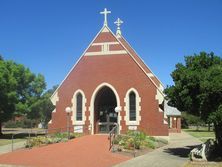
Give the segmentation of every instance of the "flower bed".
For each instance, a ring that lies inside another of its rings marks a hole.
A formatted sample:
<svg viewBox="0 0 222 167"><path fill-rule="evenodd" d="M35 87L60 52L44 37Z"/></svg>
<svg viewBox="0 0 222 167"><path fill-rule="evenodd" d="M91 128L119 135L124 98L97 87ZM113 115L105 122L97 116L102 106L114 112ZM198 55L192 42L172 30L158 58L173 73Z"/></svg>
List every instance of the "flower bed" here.
<svg viewBox="0 0 222 167"><path fill-rule="evenodd" d="M114 142L115 146L119 152L123 151L124 152L130 152L134 151L139 152L144 152L144 150L152 150L154 149L162 146L168 144L168 141L163 139L157 139L153 137L149 136L148 137L145 133L138 131L128 131L127 133L123 135L119 135L115 138Z"/></svg>
<svg viewBox="0 0 222 167"><path fill-rule="evenodd" d="M66 133L56 133L54 134L45 136L41 136L33 137L29 139L27 139L26 146L28 148L39 146L51 144L55 143L64 142L68 141L68 134ZM69 139L73 139L82 135L75 133L74 133L70 133Z"/></svg>

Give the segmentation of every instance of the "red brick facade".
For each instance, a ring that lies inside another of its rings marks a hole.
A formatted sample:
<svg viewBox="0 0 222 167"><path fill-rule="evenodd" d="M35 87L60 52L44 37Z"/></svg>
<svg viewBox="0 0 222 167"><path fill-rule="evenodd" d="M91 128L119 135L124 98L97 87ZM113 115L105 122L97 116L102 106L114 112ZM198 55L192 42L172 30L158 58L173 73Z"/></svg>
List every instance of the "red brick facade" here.
<svg viewBox="0 0 222 167"><path fill-rule="evenodd" d="M81 124L84 128L83 132L92 134L97 133L96 128L96 121L91 121L94 116L95 119L94 107L92 110L92 104L95 105L93 99L93 94L97 94L96 89L99 85L103 84L111 89L116 91L117 95L116 100L119 99L119 107L121 108L119 120L120 126L120 133L124 133L129 129L129 125L126 125L126 103L126 94L129 89L133 88L138 92L140 99L139 105L140 111L139 113L141 118L136 128L143 131L148 134L154 136L168 136L168 126L164 117L164 112L159 107L163 95L160 86L159 80L157 79L140 59L133 50L126 42L123 38L117 38L107 27L103 27L95 39L90 45L83 55L53 95L52 100L56 106L55 110L52 114L52 119L49 124L49 129L67 127L67 116L64 109L68 106L73 107L73 101L72 101L74 94L77 90L81 90L84 94L86 100L84 105L85 109L84 113L85 117L85 121ZM75 123L72 118L73 114L68 117L72 132ZM108 50L101 47L107 47L105 43L108 43ZM158 100L158 96L162 96ZM94 54L99 53L98 56ZM149 75L153 75L150 78Z"/></svg>
<svg viewBox="0 0 222 167"><path fill-rule="evenodd" d="M169 120L168 124L170 125L169 130L170 133L181 133L181 117L177 116L169 116L168 118Z"/></svg>

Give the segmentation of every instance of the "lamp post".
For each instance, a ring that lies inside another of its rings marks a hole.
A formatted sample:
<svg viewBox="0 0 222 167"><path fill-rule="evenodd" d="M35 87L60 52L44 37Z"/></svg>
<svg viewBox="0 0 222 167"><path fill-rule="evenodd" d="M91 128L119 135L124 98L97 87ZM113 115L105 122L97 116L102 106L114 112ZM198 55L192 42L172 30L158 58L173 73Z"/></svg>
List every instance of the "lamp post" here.
<svg viewBox="0 0 222 167"><path fill-rule="evenodd" d="M70 127L69 123L70 123L69 119L69 115L71 112L71 108L70 107L66 107L65 110L65 111L67 115L67 127L68 139L69 141L70 135Z"/></svg>
<svg viewBox="0 0 222 167"><path fill-rule="evenodd" d="M122 107L119 106L115 107L115 111L117 114L117 133L119 133L119 129L118 120L118 115L121 110L121 108Z"/></svg>

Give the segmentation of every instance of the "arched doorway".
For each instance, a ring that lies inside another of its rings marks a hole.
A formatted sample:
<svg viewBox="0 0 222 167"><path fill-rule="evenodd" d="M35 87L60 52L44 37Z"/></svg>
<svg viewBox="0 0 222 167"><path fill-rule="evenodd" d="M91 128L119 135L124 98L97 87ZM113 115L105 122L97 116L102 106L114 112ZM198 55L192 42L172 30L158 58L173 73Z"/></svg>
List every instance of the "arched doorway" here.
<svg viewBox="0 0 222 167"><path fill-rule="evenodd" d="M118 116L116 112L115 111L115 107L117 106L117 102L116 97L113 91L107 86L105 86L101 88L96 95L94 103L94 133L107 133L116 125Z"/></svg>

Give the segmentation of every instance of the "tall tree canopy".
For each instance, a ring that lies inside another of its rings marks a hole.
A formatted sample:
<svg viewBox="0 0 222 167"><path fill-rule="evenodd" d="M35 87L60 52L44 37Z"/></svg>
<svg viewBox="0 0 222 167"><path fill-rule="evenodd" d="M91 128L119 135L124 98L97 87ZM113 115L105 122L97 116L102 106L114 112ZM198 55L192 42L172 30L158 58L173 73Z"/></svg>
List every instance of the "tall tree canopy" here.
<svg viewBox="0 0 222 167"><path fill-rule="evenodd" d="M199 54L195 54L192 56L185 56L185 64L180 63L176 64L176 68L171 75L175 85L169 86L164 90L166 94L169 99L169 104L174 106L181 110L181 111L185 111L194 115L199 116L205 121L210 120L214 123L215 127L215 131L217 139L218 144L222 147L222 134L218 132L222 132L222 126L215 126L222 123L222 117L220 117L221 108L218 106L222 105L222 59L218 56L214 55L214 53L208 53L202 52ZM218 119L209 119L213 117Z"/></svg>
<svg viewBox="0 0 222 167"><path fill-rule="evenodd" d="M50 99L50 98L58 86L54 86L53 88L48 90L36 101L31 105L31 114L29 115L31 119L35 119L37 121L42 123L44 127L47 127L48 123L51 119L51 113L55 107L52 103Z"/></svg>
<svg viewBox="0 0 222 167"><path fill-rule="evenodd" d="M11 119L13 114L30 116L32 112L32 105L39 99L42 94L44 89L45 89L46 85L44 78L41 74L36 75L33 73L27 68L20 64L18 64L12 61L5 61L1 55L0 64L0 135L1 133L1 127L2 123Z"/></svg>

